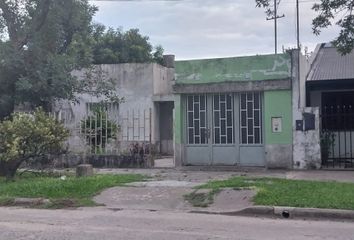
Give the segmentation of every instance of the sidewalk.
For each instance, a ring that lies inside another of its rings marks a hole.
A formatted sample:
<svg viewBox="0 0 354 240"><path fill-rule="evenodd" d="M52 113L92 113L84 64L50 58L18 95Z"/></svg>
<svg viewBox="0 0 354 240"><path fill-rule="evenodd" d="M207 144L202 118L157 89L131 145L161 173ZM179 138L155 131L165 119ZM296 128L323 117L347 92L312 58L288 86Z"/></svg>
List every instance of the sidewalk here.
<svg viewBox="0 0 354 240"><path fill-rule="evenodd" d="M214 170L216 168L194 167L185 167L181 168L170 168L158 169L154 168L150 169L97 169L97 173L111 173L111 174L131 173L144 174L158 180L171 180L195 182L200 183L204 183L211 180L226 179L235 176L266 177L303 180L326 181L351 182L354 183L354 171L319 170L300 170L302 171L294 170L267 170L263 168L252 168L242 169L236 168L220 167Z"/></svg>
<svg viewBox="0 0 354 240"><path fill-rule="evenodd" d="M289 171L257 169L248 169L229 171L223 171L223 168L218 171L200 171L195 167L192 168L174 169L101 169L97 171L100 173L137 173L146 175L152 177L151 181L140 183L135 183L131 186L125 187L118 187L105 190L99 195L95 197L95 201L106 206L107 208L112 209L146 210L155 211L179 211L200 213L230 215L249 216L275 217L290 218L302 218L336 220L354 220L354 211L326 209L315 209L284 207L260 206L254 206L251 199L256 195L256 190L241 190L225 189L215 196L214 203L205 208L194 207L183 199L185 195L195 191L194 187L212 180L227 179L234 176L267 177L293 179L324 181L354 182L354 172L346 171Z"/></svg>

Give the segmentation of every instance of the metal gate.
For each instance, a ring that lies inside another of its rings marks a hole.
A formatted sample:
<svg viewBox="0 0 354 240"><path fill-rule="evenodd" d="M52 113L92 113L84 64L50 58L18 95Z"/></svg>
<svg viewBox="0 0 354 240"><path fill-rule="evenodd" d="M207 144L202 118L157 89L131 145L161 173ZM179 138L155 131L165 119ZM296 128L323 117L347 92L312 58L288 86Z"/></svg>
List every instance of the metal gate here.
<svg viewBox="0 0 354 240"><path fill-rule="evenodd" d="M264 166L264 150L262 142L262 132L261 93L258 92L240 93L222 93L191 95L186 96L185 106L186 110L185 127L186 125L186 139L185 156L187 165L239 165L250 166Z"/></svg>
<svg viewBox="0 0 354 240"><path fill-rule="evenodd" d="M330 106L326 105L328 106L323 106L321 113L321 121L322 125L321 130L321 153L322 163L323 167L330 168L354 168L354 110L352 105L338 105Z"/></svg>

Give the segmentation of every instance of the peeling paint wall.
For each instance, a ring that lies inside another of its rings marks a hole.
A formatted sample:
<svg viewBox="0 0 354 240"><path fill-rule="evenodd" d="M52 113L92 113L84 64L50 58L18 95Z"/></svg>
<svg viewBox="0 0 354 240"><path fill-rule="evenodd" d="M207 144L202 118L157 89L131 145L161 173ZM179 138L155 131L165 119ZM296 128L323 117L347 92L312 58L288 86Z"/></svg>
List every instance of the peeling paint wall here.
<svg viewBox="0 0 354 240"><path fill-rule="evenodd" d="M309 69L309 63L303 55L300 55L300 59L298 59L298 52L294 49L292 58L293 64L293 71L292 84L293 88L292 95L293 117L293 164L295 169L319 169L321 166L320 134L319 111L319 107L305 108L305 99L306 87L305 83L307 74ZM315 130L303 131L296 130L296 120L304 120L303 113L310 113L315 115ZM300 75L298 75L298 61L300 64Z"/></svg>
<svg viewBox="0 0 354 240"><path fill-rule="evenodd" d="M270 80L285 79L291 76L291 63L289 54L280 54L276 55L261 55L229 58L211 59L180 61L176 61L176 80L177 84L181 84L186 83L190 84L207 83L211 83L241 81L251 81Z"/></svg>
<svg viewBox="0 0 354 240"><path fill-rule="evenodd" d="M151 133L152 142L156 143L160 141L159 122L158 120L159 116L158 110L155 106L154 101L154 97L158 96L160 98L171 95L172 91L172 86L174 75L174 69L164 67L154 63L140 64L128 63L126 64L118 64L100 65L96 66L103 70L107 78L113 79L116 85L116 90L119 96L124 98L123 102L119 104L118 111L116 119L121 127L119 138L119 144L112 147L121 151L125 151L129 147L131 142L138 141L148 141L150 137L145 135L146 132ZM102 100L87 94L78 94L79 103L75 104L70 102L60 103L57 104L57 111L65 111L71 114L72 123L67 125L70 129L72 133L69 142L72 151L80 153L86 151L85 146L85 141L79 135L78 126L74 123L79 123L87 115L86 103L93 103ZM84 76L83 72L78 71L73 73L80 78ZM132 124L136 126L134 134L128 127ZM123 119L130 115L131 123L125 122ZM129 139L125 140L122 136L127 134L128 130L130 134ZM150 113L151 108L151 128L148 120ZM145 133L142 133L142 128L145 123ZM135 118L134 123L131 122L134 114Z"/></svg>

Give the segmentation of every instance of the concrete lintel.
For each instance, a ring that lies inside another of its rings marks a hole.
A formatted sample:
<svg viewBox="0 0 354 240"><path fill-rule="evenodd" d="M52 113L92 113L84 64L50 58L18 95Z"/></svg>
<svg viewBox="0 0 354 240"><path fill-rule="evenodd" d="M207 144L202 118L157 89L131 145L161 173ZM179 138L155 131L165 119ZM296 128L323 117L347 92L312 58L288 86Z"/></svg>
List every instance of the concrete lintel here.
<svg viewBox="0 0 354 240"><path fill-rule="evenodd" d="M174 93L183 93L187 94L194 93L203 93L226 92L233 92L256 91L279 90L287 90L291 89L291 84L290 79L283 79L279 80L274 80L252 81L225 82L221 83L212 83L190 84L174 84L173 89Z"/></svg>
<svg viewBox="0 0 354 240"><path fill-rule="evenodd" d="M153 95L152 97L152 101L155 102L162 102L173 101L175 100L175 96L170 94L171 95Z"/></svg>

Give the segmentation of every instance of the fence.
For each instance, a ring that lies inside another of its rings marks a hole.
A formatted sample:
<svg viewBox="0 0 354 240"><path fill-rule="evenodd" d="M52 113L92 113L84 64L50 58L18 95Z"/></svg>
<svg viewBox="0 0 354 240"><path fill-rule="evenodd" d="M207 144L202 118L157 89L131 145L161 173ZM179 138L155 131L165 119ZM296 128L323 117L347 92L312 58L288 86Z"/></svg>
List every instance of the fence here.
<svg viewBox="0 0 354 240"><path fill-rule="evenodd" d="M93 155L119 155L123 153L131 155L137 143L144 149L151 146L151 125L152 113L151 109L128 110L124 112L120 111L118 105L112 104L86 103L86 110L74 112L71 107L62 110L55 116L60 120L70 129L71 135L69 142L71 148Z"/></svg>
<svg viewBox="0 0 354 240"><path fill-rule="evenodd" d="M323 167L334 168L354 168L354 113L353 106L349 105L339 105L335 106L326 106L322 108L321 121L322 126L321 129L321 147L322 163Z"/></svg>

